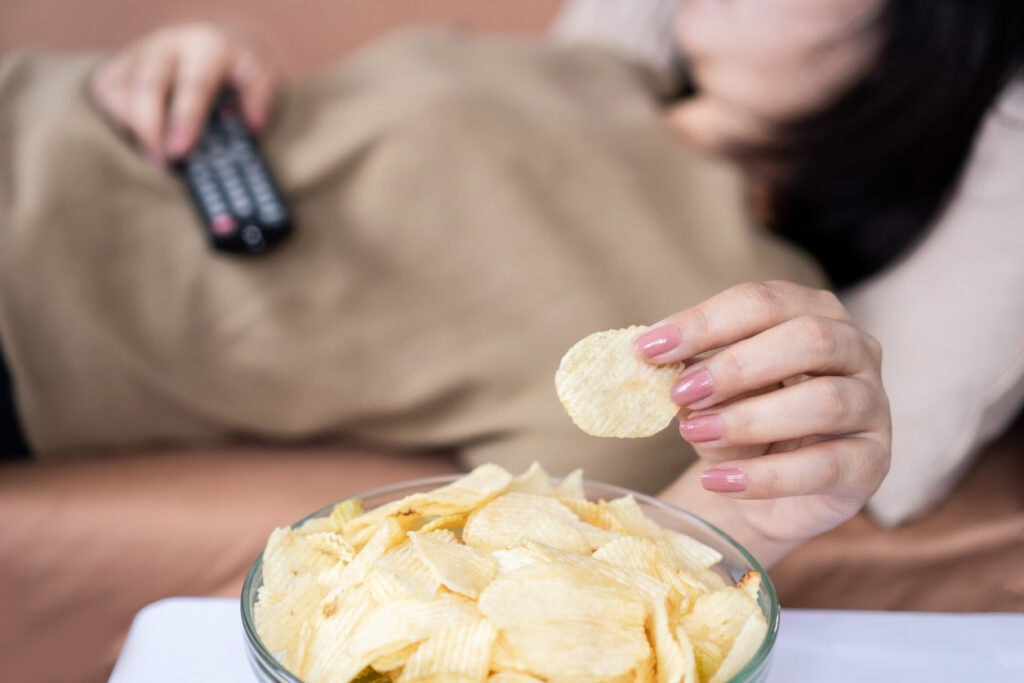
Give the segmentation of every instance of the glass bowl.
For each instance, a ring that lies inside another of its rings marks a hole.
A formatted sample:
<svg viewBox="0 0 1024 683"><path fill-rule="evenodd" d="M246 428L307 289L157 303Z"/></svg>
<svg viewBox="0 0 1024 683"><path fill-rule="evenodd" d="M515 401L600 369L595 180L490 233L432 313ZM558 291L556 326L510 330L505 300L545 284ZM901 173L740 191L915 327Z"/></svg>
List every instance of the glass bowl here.
<svg viewBox="0 0 1024 683"><path fill-rule="evenodd" d="M778 631L780 610L775 589L763 568L745 549L725 533L694 515L655 498L619 487L598 482L584 481L584 493L589 500L611 499L631 494L647 516L664 527L686 534L719 551L724 559L712 568L731 584L735 584L748 571L759 571L763 577L757 601L767 620L768 632L760 648L748 663L729 683L756 683L766 680ZM262 553L249 570L242 589L241 602L242 619L245 633L247 657L258 681L265 683L303 683L301 679L287 671L260 641L255 627L254 610L258 590L262 583ZM429 491L452 482L463 475L443 475L410 480L373 489L354 496L362 500L365 509L369 510L413 493ZM333 503L294 523L293 528L312 518L328 516L333 508ZM561 479L552 477L556 485Z"/></svg>

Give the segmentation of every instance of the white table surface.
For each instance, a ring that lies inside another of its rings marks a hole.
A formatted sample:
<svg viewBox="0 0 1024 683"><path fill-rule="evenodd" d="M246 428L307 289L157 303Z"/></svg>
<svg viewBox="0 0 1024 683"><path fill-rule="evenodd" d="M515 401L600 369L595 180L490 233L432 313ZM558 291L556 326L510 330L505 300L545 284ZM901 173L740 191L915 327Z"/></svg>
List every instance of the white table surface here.
<svg viewBox="0 0 1024 683"><path fill-rule="evenodd" d="M963 681L993 683L1024 682L1024 614L954 614L784 609L769 682L773 683L897 681ZM111 683L178 683L182 682L253 683L255 678L246 659L238 599L224 598L171 598L149 605L137 614L110 679Z"/></svg>

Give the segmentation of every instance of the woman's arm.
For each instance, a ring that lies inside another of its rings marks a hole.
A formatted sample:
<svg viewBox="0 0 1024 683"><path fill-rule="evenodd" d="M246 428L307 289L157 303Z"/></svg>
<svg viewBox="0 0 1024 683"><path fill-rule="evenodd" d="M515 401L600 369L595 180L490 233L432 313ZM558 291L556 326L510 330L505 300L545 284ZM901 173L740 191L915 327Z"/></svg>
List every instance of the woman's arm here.
<svg viewBox="0 0 1024 683"><path fill-rule="evenodd" d="M95 73L91 82L92 94L101 108L119 124L134 134L147 157L158 165L183 156L196 143L209 108L218 91L226 84L237 89L247 123L257 131L267 123L279 79L277 71L266 54L252 41L228 29L210 24L195 23L162 28L123 49Z"/></svg>
<svg viewBox="0 0 1024 683"><path fill-rule="evenodd" d="M855 514L879 486L888 469L891 446L890 407L880 379L881 350L877 341L855 326L834 294L786 282L740 284L656 324L637 340L636 351L652 363L671 363L711 352L709 356L694 360L672 390L672 399L681 406L680 433L695 446L701 460L663 493L662 497L697 513L733 535L766 564L772 564L806 539L831 529Z"/></svg>

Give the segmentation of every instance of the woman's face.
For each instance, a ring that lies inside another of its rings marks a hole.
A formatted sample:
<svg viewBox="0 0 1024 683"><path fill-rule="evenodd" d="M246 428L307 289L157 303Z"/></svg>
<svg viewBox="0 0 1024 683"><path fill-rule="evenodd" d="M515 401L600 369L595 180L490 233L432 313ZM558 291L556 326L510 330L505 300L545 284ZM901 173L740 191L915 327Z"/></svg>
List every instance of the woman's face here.
<svg viewBox="0 0 1024 683"><path fill-rule="evenodd" d="M877 42L873 21L885 0L682 0L673 25L674 38L697 89L697 95L670 109L669 120L689 141L711 152L724 152L730 145L769 141L776 125L791 121L823 108L867 69L875 54Z"/></svg>

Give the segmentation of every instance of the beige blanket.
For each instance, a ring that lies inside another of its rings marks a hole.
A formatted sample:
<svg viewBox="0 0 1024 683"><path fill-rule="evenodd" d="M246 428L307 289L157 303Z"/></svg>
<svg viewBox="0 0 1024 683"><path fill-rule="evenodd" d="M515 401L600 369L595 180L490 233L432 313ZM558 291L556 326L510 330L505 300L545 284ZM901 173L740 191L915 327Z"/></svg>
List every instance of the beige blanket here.
<svg viewBox="0 0 1024 683"><path fill-rule="evenodd" d="M590 476L648 490L659 488L684 466L690 452L671 428L654 439L626 441L588 437L573 426L555 397L551 377L564 350L595 329L649 323L743 280L776 278L819 284L821 275L807 258L756 229L746 218L742 187L731 173L686 151L660 120L658 84L651 74L606 52L474 39L448 30L393 37L339 67L286 89L263 145L297 219L292 241L260 258L237 258L209 250L180 181L147 163L89 102L83 88L94 59L35 55L12 56L0 68L0 335L15 377L18 407L31 445L44 460L90 450L158 443L216 442L238 437L283 441L323 438L387 449L458 448L468 464L492 459L516 469L537 458L557 473L582 464Z"/></svg>

